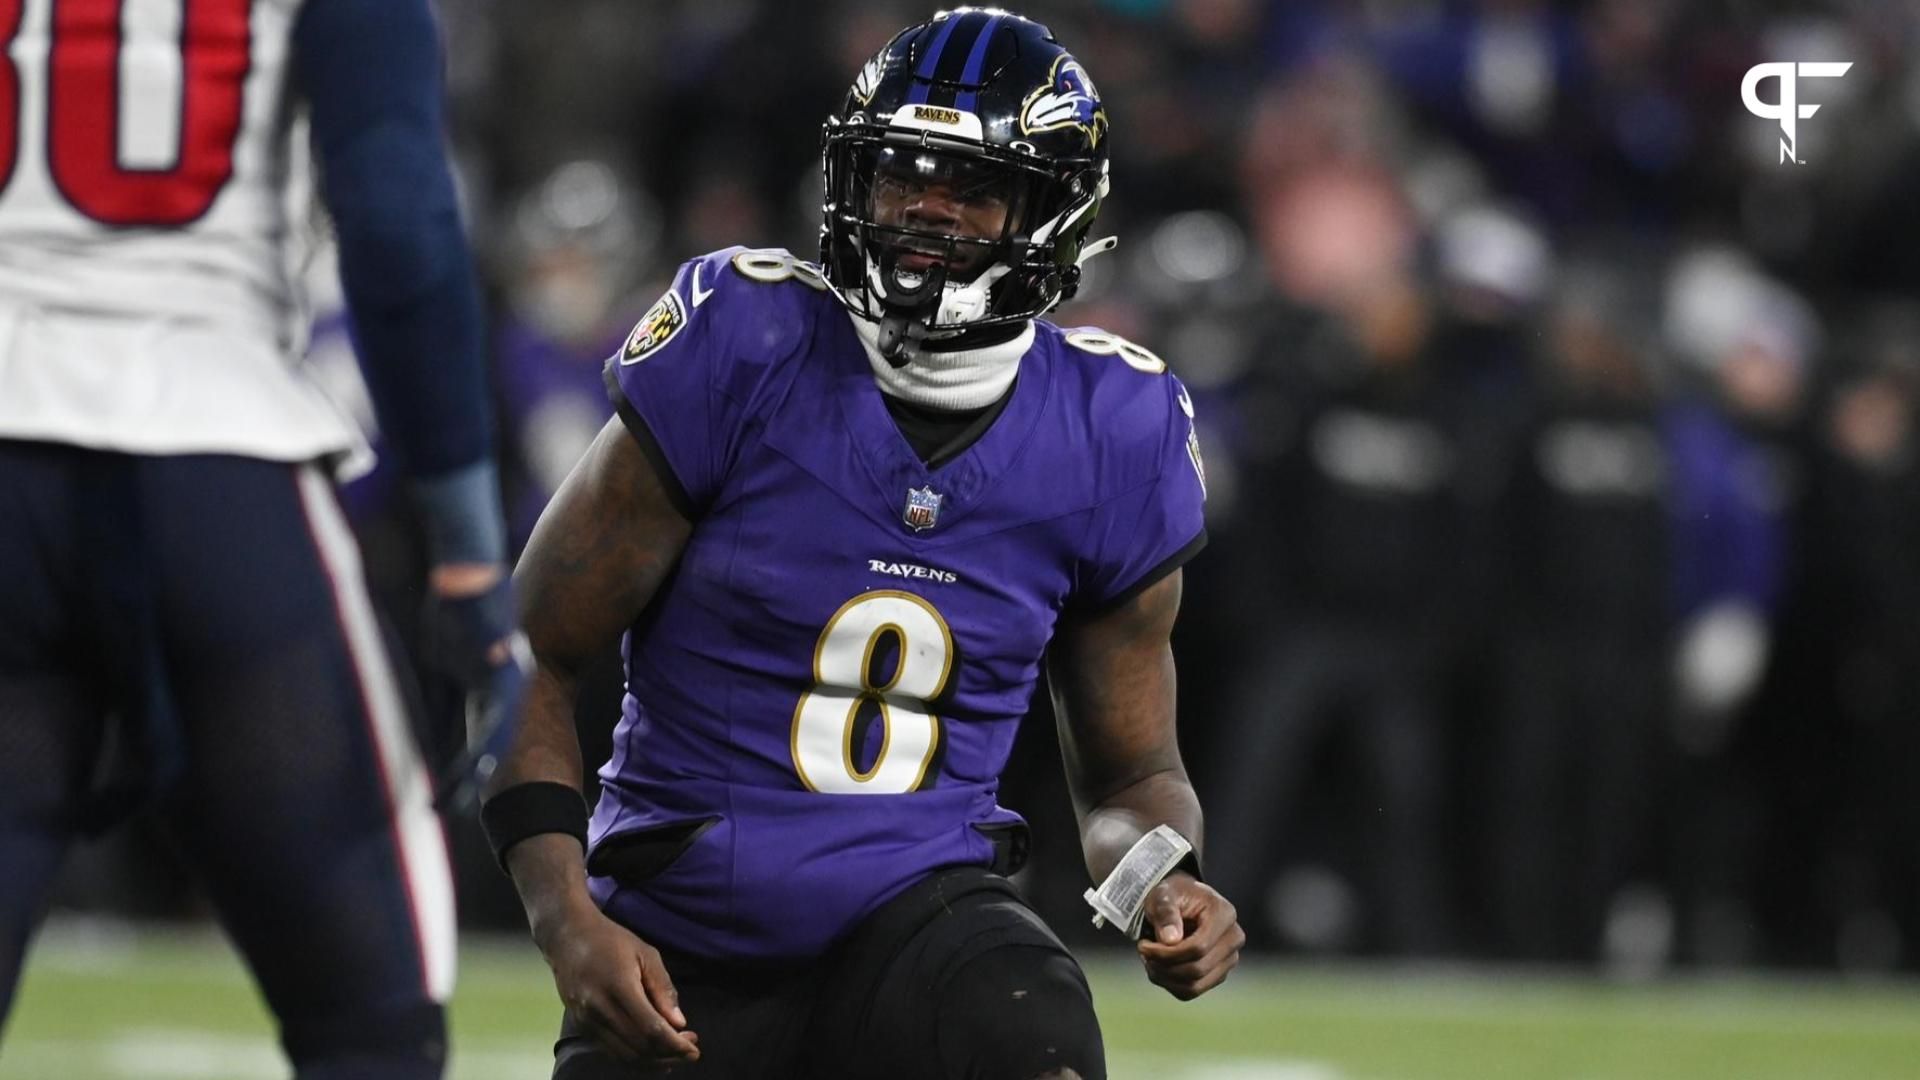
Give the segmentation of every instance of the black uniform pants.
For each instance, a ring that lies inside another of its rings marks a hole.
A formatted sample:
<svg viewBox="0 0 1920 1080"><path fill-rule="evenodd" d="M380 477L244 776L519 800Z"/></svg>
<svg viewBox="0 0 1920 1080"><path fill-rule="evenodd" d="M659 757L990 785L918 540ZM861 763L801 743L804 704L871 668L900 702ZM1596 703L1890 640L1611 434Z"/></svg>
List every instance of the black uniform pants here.
<svg viewBox="0 0 1920 1080"><path fill-rule="evenodd" d="M1104 1048L1085 977L1071 955L1005 879L977 866L940 871L882 906L824 958L793 966L739 966L702 960L661 948L690 1028L700 1034L701 1061L672 1069L672 1076L697 1080L859 1080L910 1077L932 1080L1030 1080L1068 1070L1087 1080L1105 1078ZM648 1073L614 1060L568 1018L556 1048L555 1080L620 1080Z"/></svg>

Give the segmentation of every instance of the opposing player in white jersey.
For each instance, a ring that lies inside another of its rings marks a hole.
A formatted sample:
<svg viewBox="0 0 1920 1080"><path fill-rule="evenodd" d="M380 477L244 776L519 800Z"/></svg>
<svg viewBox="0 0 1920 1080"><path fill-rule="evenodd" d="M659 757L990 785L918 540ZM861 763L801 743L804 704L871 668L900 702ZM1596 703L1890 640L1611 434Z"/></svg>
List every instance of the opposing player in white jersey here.
<svg viewBox="0 0 1920 1080"><path fill-rule="evenodd" d="M282 1041L301 1080L418 1080L442 1074L446 1042L442 1006L453 981L453 896L433 792L333 489L333 471L361 448L353 429L302 374L304 308L297 282L312 174L332 214L364 368L384 430L413 482L433 563L427 593L460 677L499 707L517 688L502 522L486 405L477 292L443 147L437 39L427 0L0 0L0 759L0 1017L9 1005L27 944L62 856L78 836L147 806L159 813L198 872L280 1021Z"/></svg>

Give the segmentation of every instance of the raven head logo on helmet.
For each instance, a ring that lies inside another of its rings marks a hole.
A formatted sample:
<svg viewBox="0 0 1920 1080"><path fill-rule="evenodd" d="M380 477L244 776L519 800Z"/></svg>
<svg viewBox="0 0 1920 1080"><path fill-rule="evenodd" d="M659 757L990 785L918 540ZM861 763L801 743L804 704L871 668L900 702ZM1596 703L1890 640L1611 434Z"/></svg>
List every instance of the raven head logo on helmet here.
<svg viewBox="0 0 1920 1080"><path fill-rule="evenodd" d="M823 274L836 296L856 316L878 323L880 351L895 365L907 364L913 348L966 348L1005 336L1074 295L1085 258L1112 245L1111 240L1089 246L1086 240L1108 189L1107 116L1086 70L1037 22L994 8L958 8L903 31L863 68L842 106L823 126L825 190L821 236Z"/></svg>

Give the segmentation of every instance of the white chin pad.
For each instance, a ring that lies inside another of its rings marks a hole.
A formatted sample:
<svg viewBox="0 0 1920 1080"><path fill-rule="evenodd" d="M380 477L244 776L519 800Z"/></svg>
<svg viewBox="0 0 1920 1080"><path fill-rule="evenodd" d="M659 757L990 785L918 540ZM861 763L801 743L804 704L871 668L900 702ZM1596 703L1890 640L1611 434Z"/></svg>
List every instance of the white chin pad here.
<svg viewBox="0 0 1920 1080"><path fill-rule="evenodd" d="M984 316L987 305L987 289L976 282L961 286L948 286L944 288L936 319L936 325L962 324L973 322Z"/></svg>
<svg viewBox="0 0 1920 1080"><path fill-rule="evenodd" d="M971 282L959 285L949 283L943 288L940 306L937 313L936 324L942 326L968 324L985 318L988 312L991 287L1012 268L1001 262L986 270Z"/></svg>

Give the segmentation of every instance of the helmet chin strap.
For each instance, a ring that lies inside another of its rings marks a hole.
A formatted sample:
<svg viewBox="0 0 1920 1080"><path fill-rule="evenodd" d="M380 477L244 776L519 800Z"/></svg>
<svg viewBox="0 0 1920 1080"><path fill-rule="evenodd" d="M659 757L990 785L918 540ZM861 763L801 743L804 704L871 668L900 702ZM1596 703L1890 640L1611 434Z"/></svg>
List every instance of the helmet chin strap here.
<svg viewBox="0 0 1920 1080"><path fill-rule="evenodd" d="M884 266L869 265L869 281L879 283L882 309L877 344L882 356L896 368L910 363L917 352L964 347L969 333L966 325L986 317L993 285L1013 269L1005 263L996 263L965 284L948 282L946 265L935 262L924 274L907 272L905 284L896 265L897 252L883 254Z"/></svg>
<svg viewBox="0 0 1920 1080"><path fill-rule="evenodd" d="M925 336L924 326L910 315L890 313L880 319L877 345L883 358L895 368L905 367L912 360L915 342Z"/></svg>
<svg viewBox="0 0 1920 1080"><path fill-rule="evenodd" d="M878 347L883 357L896 368L910 363L914 345L927 335L927 325L938 312L945 290L947 267L942 263L935 262L923 272L904 271L898 267L898 250L886 250L881 253L878 266L869 265L869 288L883 298Z"/></svg>

